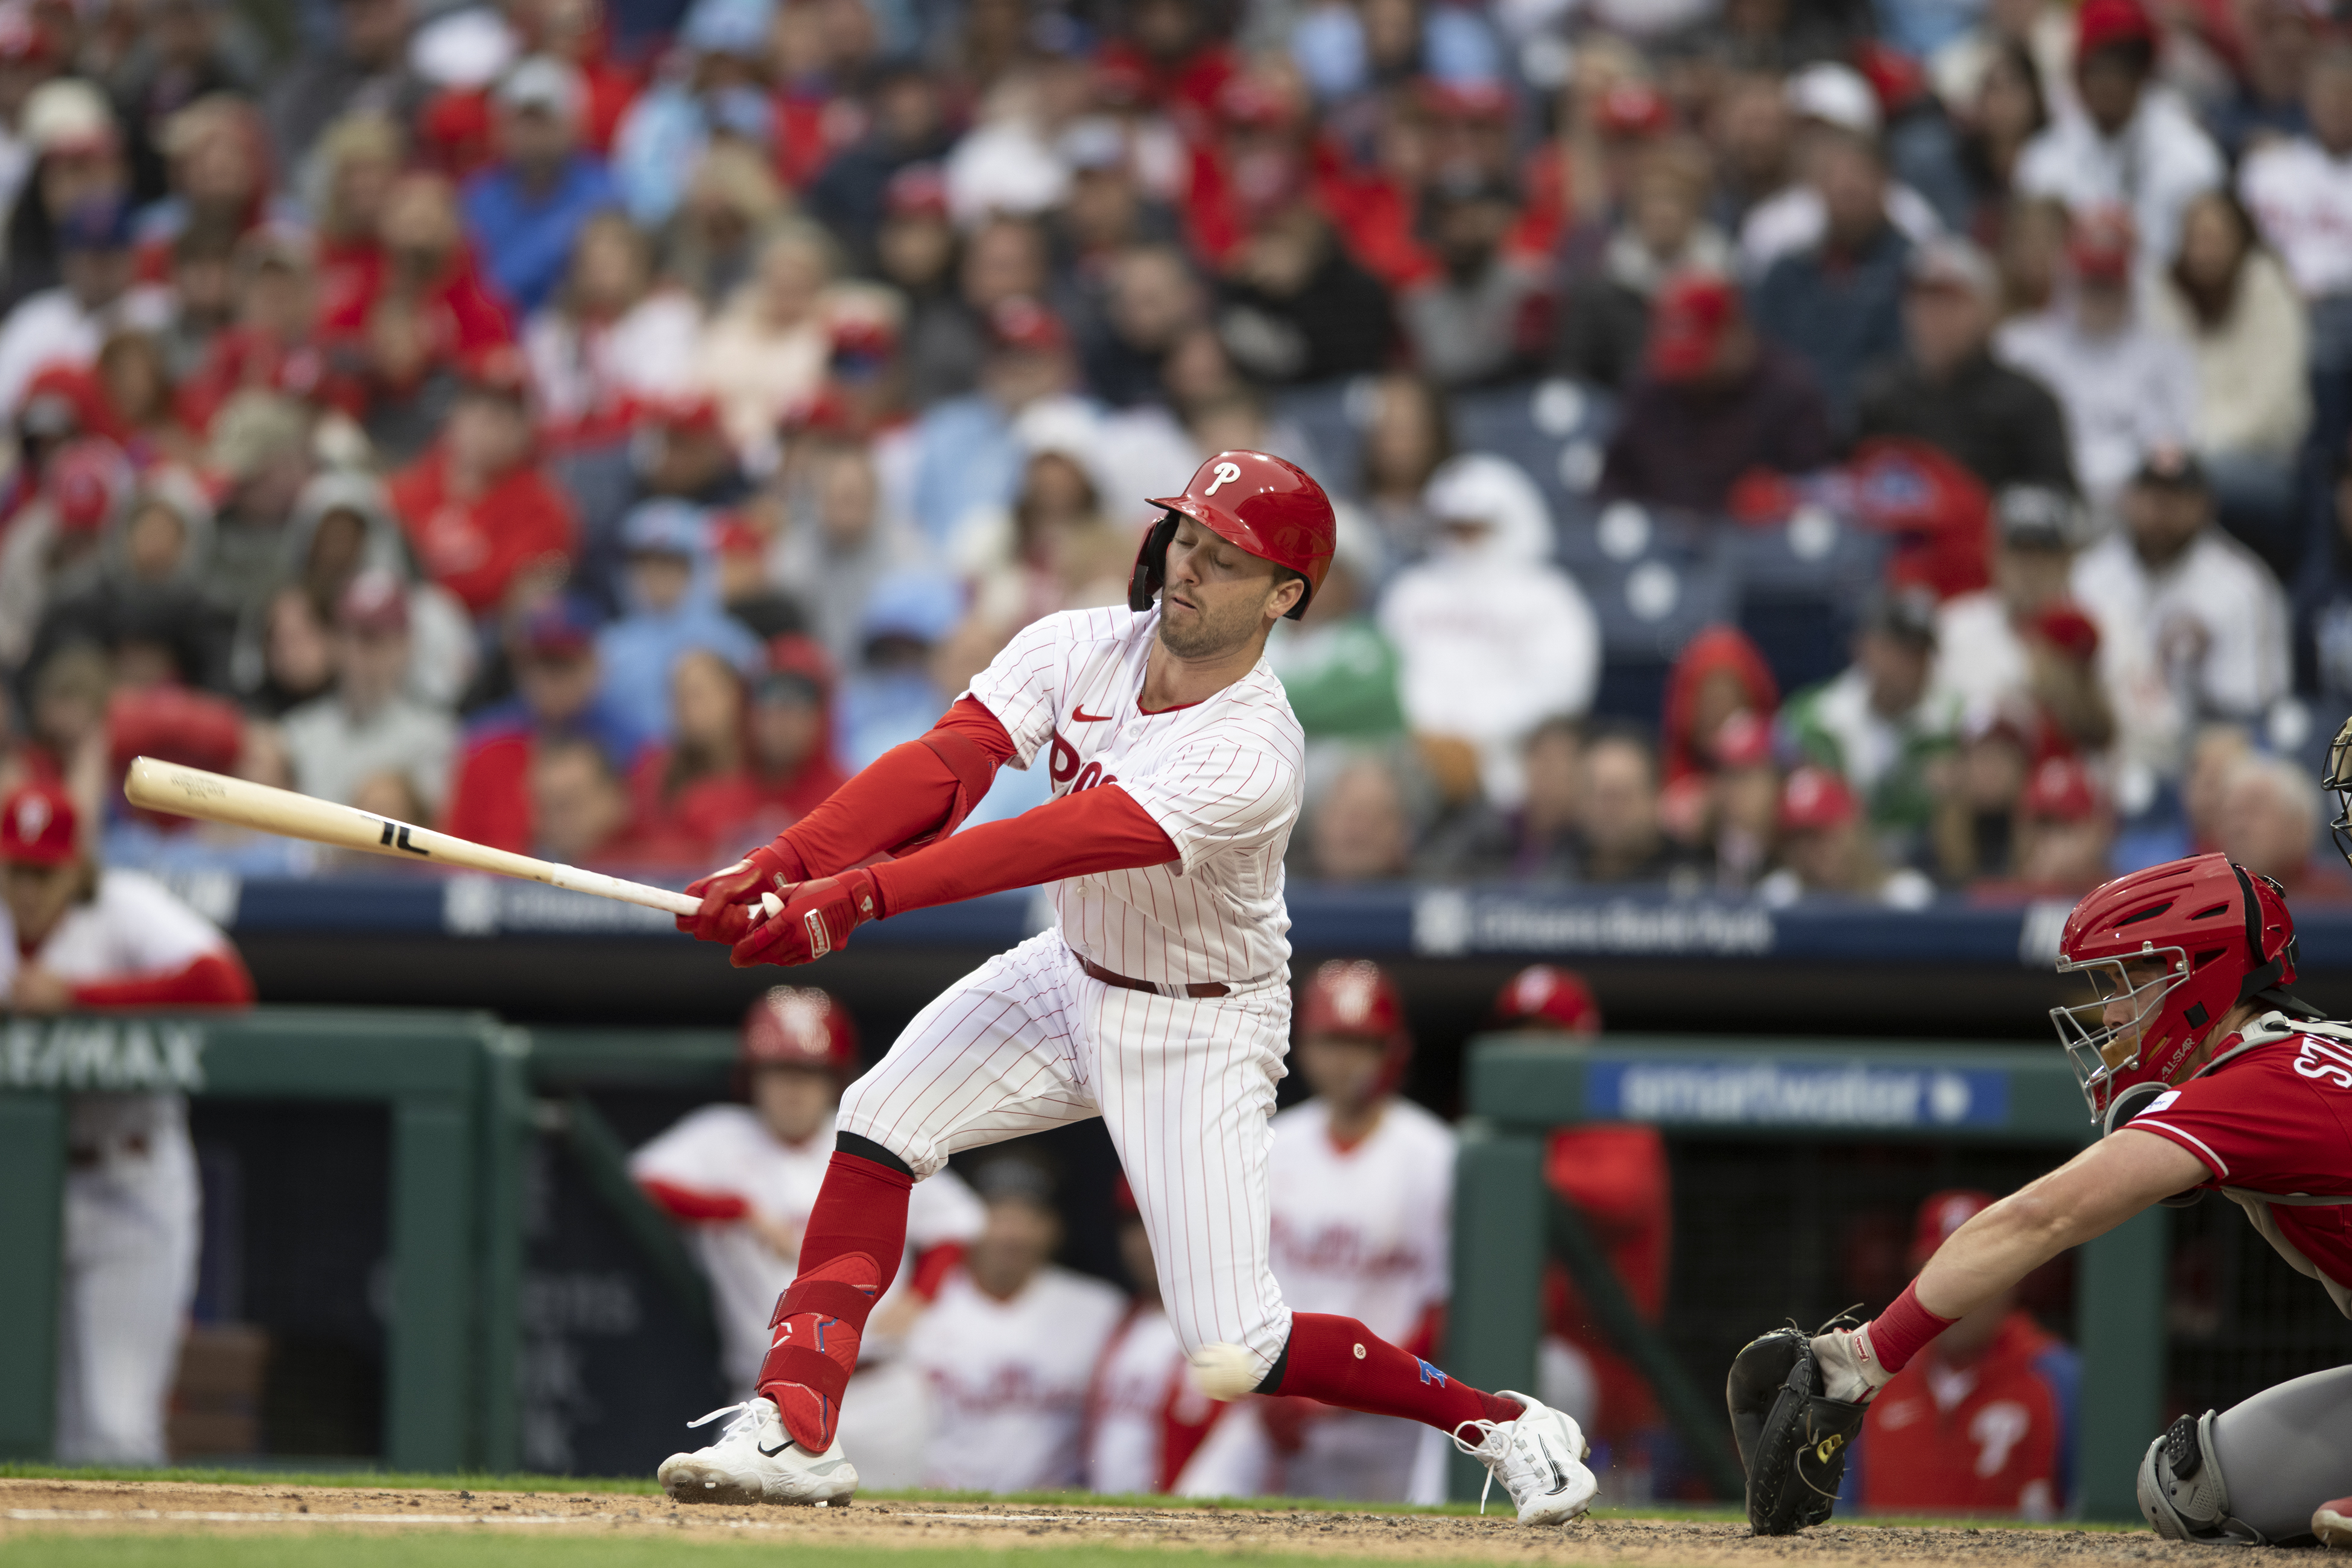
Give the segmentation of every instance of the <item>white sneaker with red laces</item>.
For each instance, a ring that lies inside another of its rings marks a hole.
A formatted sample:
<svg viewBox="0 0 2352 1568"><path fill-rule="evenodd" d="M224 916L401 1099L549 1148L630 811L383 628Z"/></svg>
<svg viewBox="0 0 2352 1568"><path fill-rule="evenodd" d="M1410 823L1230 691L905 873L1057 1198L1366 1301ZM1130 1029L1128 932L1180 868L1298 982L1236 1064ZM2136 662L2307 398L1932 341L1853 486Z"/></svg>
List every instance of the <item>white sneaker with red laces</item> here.
<svg viewBox="0 0 2352 1568"><path fill-rule="evenodd" d="M2331 1547L2352 1548L2352 1497L2346 1497L2324 1504L2315 1510L2312 1519L2312 1531L2322 1543Z"/></svg>
<svg viewBox="0 0 2352 1568"><path fill-rule="evenodd" d="M1597 1479L1583 1462L1591 1450L1574 1419L1524 1394L1507 1390L1497 1392L1523 1406L1518 1417L1501 1423L1483 1419L1462 1423L1452 1435L1457 1450L1484 1463L1489 1471L1488 1489L1499 1478L1514 1500L1521 1524L1563 1524L1586 1512L1597 1492ZM1465 1429L1479 1434L1475 1443L1464 1440ZM1482 1491L1481 1509L1483 1513L1486 1493Z"/></svg>
<svg viewBox="0 0 2352 1568"><path fill-rule="evenodd" d="M757 1396L742 1404L725 1407L688 1424L690 1429L730 1415L736 1416L714 1444L693 1452L674 1454L658 1467L657 1479L667 1494L677 1501L700 1503L814 1505L847 1502L857 1489L857 1473L845 1456L837 1433L830 1448L819 1456L808 1453L791 1439L772 1400Z"/></svg>

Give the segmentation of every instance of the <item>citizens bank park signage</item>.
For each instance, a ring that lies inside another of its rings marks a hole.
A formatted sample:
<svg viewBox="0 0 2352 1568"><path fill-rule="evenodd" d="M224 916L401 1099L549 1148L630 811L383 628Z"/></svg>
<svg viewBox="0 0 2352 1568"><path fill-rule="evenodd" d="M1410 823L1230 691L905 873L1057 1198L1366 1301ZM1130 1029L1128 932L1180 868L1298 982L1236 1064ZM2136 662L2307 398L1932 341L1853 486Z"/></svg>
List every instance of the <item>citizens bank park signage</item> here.
<svg viewBox="0 0 2352 1568"><path fill-rule="evenodd" d="M47 1020L18 1019L0 1026L0 1089L112 1092L198 1092L205 1088L202 1026L184 1022L74 1016Z"/></svg>

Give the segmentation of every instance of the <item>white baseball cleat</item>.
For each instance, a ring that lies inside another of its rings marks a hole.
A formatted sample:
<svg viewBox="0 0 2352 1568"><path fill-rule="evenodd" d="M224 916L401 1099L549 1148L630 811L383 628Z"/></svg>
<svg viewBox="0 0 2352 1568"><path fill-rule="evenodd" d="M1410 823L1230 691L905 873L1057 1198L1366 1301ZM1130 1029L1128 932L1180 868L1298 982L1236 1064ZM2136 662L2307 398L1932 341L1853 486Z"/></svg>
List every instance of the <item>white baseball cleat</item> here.
<svg viewBox="0 0 2352 1568"><path fill-rule="evenodd" d="M1517 1401L1522 1407L1519 1417L1501 1423L1483 1419L1462 1423L1451 1436L1458 1450L1484 1463L1489 1471L1487 1489L1499 1478L1513 1500L1522 1524L1562 1524L1585 1513L1598 1491L1597 1479L1582 1461L1591 1450L1574 1419L1525 1394L1505 1390L1500 1396ZM1462 1433L1466 1428L1478 1433L1479 1442L1465 1442ZM1482 1489L1482 1513L1487 1492Z"/></svg>
<svg viewBox="0 0 2352 1568"><path fill-rule="evenodd" d="M736 1418L712 1445L689 1453L674 1454L660 1465L656 1478L666 1492L677 1501L696 1503L809 1505L846 1502L854 1496L859 1480L837 1437L823 1455L811 1455L790 1439L774 1404L763 1396L723 1408L688 1424L692 1428L732 1414Z"/></svg>

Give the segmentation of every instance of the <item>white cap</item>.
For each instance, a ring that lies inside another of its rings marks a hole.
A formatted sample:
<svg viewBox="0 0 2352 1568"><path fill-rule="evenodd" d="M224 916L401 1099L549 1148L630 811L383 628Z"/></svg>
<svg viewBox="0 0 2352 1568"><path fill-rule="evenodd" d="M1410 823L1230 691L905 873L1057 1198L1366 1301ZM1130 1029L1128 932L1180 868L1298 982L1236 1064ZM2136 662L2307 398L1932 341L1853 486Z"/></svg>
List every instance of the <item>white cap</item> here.
<svg viewBox="0 0 2352 1568"><path fill-rule="evenodd" d="M103 95L90 82L76 78L61 78L44 82L28 94L20 115L21 134L37 155L58 151L87 148L110 142L116 134L115 116Z"/></svg>
<svg viewBox="0 0 2352 1568"><path fill-rule="evenodd" d="M1864 77L1850 67L1833 62L1820 62L1790 76L1784 89L1786 103L1796 116L1818 121L1861 136L1874 138L1882 132L1882 115L1875 94Z"/></svg>
<svg viewBox="0 0 2352 1568"><path fill-rule="evenodd" d="M499 82L495 94L499 106L513 110L538 110L553 115L568 124L577 124L583 110L586 89L579 71L567 62L543 55L529 57L513 67Z"/></svg>

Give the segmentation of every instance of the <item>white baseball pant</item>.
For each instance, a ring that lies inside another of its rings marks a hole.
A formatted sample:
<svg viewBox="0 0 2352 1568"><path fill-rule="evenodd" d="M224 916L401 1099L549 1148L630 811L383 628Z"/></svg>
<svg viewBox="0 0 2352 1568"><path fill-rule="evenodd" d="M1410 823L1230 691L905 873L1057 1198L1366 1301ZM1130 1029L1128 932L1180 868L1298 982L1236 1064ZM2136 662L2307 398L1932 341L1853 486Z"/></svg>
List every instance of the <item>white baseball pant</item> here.
<svg viewBox="0 0 2352 1568"><path fill-rule="evenodd" d="M1056 930L1041 933L984 964L932 1002L913 1020L882 1061L845 1092L836 1126L890 1149L922 1180L942 1168L950 1154L1100 1115L1126 1172L1151 1245L1167 1310L1188 1355L1216 1342L1242 1345L1269 1372L1289 1336L1290 1316L1269 1264L1269 1123L1288 1045L1291 995L1285 975L1238 986L1222 998L1176 998L1108 984L1087 976Z"/></svg>

